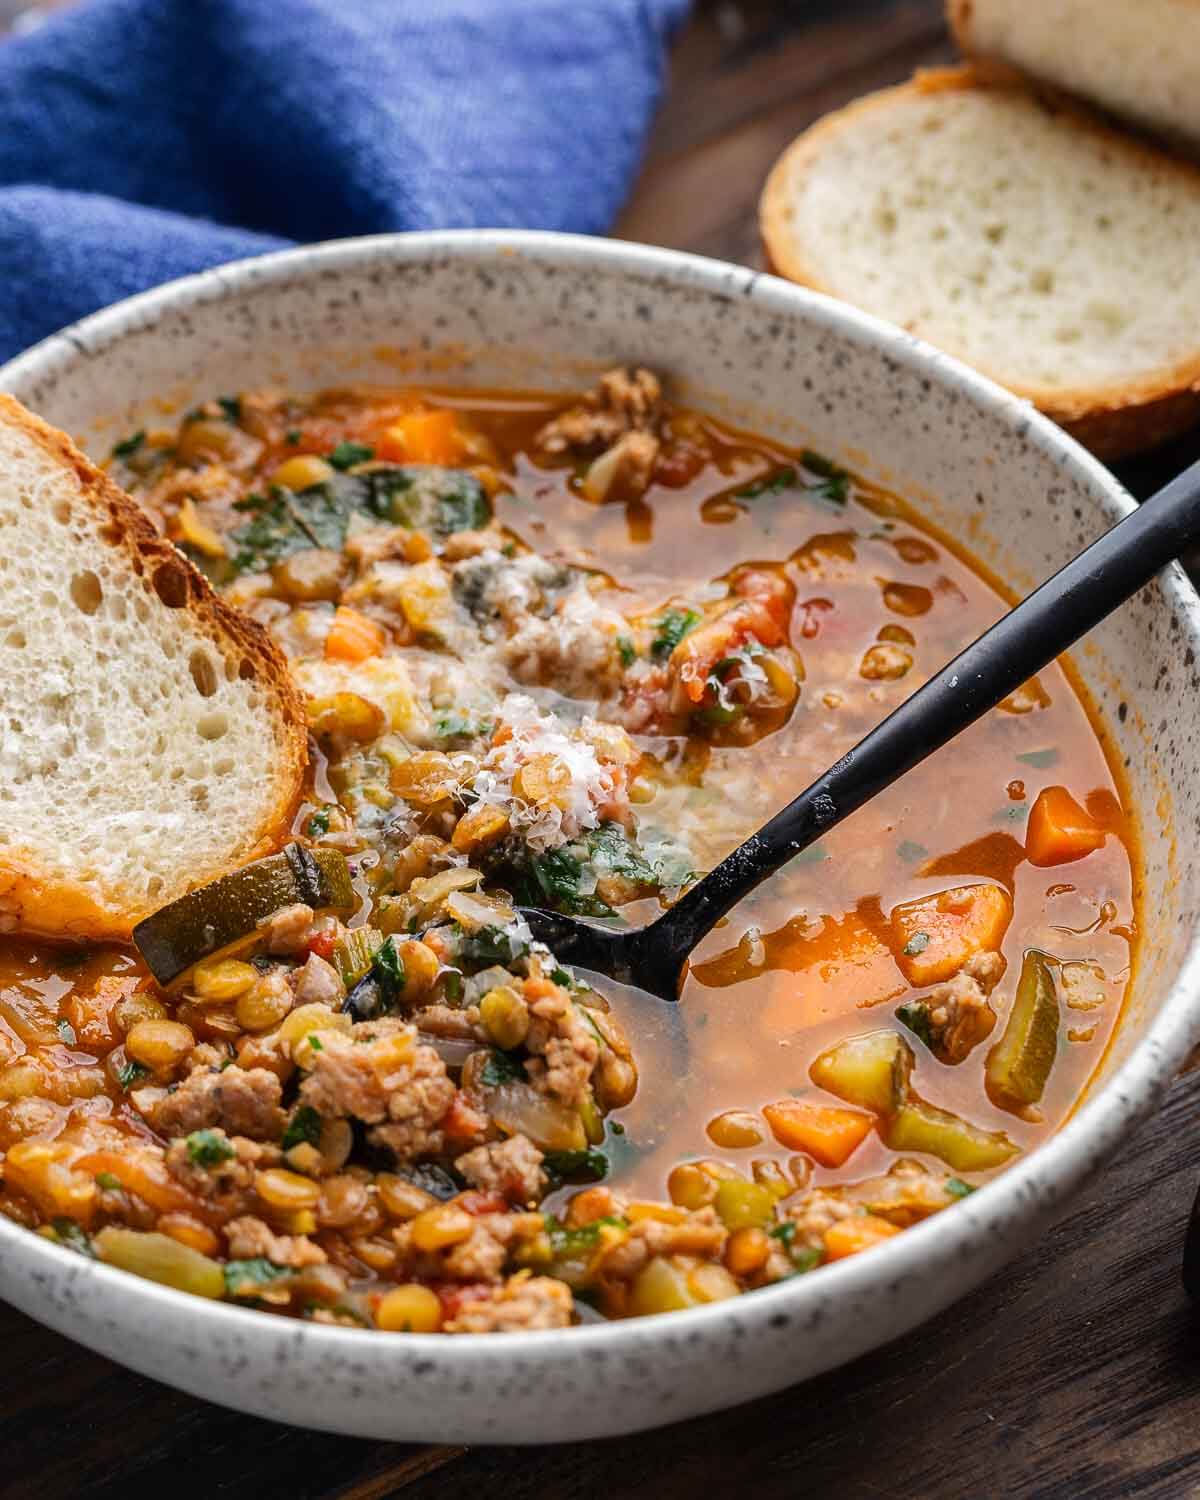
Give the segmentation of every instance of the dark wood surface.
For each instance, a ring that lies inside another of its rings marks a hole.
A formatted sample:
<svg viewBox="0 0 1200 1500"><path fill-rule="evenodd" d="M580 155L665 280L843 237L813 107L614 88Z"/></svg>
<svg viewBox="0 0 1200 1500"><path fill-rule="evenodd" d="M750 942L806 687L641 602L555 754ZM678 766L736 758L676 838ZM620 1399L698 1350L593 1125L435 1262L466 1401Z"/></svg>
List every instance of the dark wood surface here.
<svg viewBox="0 0 1200 1500"><path fill-rule="evenodd" d="M1183 1230L1196 1179L1200 1074L1177 1084L1162 1114L1132 1139L1070 1217L985 1286L915 1334L840 1371L758 1403L630 1440L526 1450L404 1447L307 1433L236 1415L130 1374L0 1305L0 1497L126 1497L182 1493L326 1500L372 1500L402 1492L413 1500L449 1500L462 1494L536 1500L717 1496L942 1497L1171 1497L1200 1493L1200 1332L1178 1280ZM951 57L938 0L719 1L702 6L676 47L671 89L648 152L645 170L617 230L623 236L760 265L754 210L762 178L779 149L832 106ZM1196 455L1194 439L1127 470L1126 480L1142 494Z"/></svg>

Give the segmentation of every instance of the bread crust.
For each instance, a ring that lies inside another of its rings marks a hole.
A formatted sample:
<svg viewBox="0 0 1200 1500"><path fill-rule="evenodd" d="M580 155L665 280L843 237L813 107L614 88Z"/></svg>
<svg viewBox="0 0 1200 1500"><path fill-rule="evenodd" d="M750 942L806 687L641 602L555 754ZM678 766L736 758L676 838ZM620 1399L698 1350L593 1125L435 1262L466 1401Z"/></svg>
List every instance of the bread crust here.
<svg viewBox="0 0 1200 1500"><path fill-rule="evenodd" d="M282 844L300 797L308 762L308 736L304 701L291 676L285 657L265 628L221 599L201 572L171 543L159 535L147 514L65 436L8 395L0 393L0 424L17 430L55 465L70 470L78 481L81 497L104 527L104 540L124 553L134 573L146 580L168 607L187 609L194 627L224 655L231 647L240 655L242 676L253 676L269 701L275 731L274 798L248 832L253 847L245 853L247 830L239 829L239 852L224 863L189 872L188 878L148 909L118 910L98 899L95 892L52 871L36 849L8 844L0 854L0 930L59 940L129 941L133 926L154 908Z"/></svg>
<svg viewBox="0 0 1200 1500"><path fill-rule="evenodd" d="M808 170L831 134L853 128L866 113L886 109L909 96L964 91L1002 91L1020 93L1063 120L1064 125L1096 135L1115 152L1137 158L1157 173L1178 174L1193 189L1200 189L1200 169L1113 130L1059 92L1036 86L1002 63L974 62L919 72L908 82L871 94L823 117L793 142L776 161L766 181L759 203L760 232L769 269L777 274L825 294L838 297L796 244L788 220L791 182ZM1072 434L1100 458L1111 460L1149 449L1173 437L1200 421L1200 353L1193 357L1120 383L1066 390L1005 380L978 361L974 367L1027 400Z"/></svg>

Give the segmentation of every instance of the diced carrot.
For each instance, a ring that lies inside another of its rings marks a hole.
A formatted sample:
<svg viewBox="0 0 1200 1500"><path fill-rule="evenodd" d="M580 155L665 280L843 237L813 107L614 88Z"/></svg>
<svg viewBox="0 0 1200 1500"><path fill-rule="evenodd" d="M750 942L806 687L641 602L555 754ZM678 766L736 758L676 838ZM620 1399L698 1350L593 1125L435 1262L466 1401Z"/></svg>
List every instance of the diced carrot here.
<svg viewBox="0 0 1200 1500"><path fill-rule="evenodd" d="M402 417L383 431L376 445L377 456L388 461L452 466L462 455L462 446L456 413L449 409L414 412Z"/></svg>
<svg viewBox="0 0 1200 1500"><path fill-rule="evenodd" d="M161 1213L168 1212L185 1213L206 1222L213 1218L216 1210L178 1183L169 1173L160 1158L133 1148L127 1151L99 1150L81 1157L73 1164L78 1171L96 1175L107 1173L117 1178L123 1187Z"/></svg>
<svg viewBox="0 0 1200 1500"><path fill-rule="evenodd" d="M912 986L921 987L950 979L974 953L998 950L1013 915L1012 897L1001 886L989 883L957 887L895 907L890 916L897 963Z"/></svg>
<svg viewBox="0 0 1200 1500"><path fill-rule="evenodd" d="M764 1108L763 1113L779 1143L788 1149L807 1153L825 1167L840 1167L851 1156L872 1128L874 1121L871 1115L855 1110L795 1100L785 1100Z"/></svg>
<svg viewBox="0 0 1200 1500"><path fill-rule="evenodd" d="M464 1093L460 1090L455 1095L441 1122L443 1130L449 1138L457 1140L469 1140L481 1134L489 1124L487 1117L471 1105Z"/></svg>
<svg viewBox="0 0 1200 1500"><path fill-rule="evenodd" d="M327 659L357 663L381 653L386 643L386 633L380 625L352 608L342 605L337 608L325 645L325 655Z"/></svg>
<svg viewBox="0 0 1200 1500"><path fill-rule="evenodd" d="M1106 832L1063 786L1053 786L1043 790L1035 800L1028 819L1025 848L1027 857L1032 864L1043 867L1075 861L1100 848L1105 840Z"/></svg>
<svg viewBox="0 0 1200 1500"><path fill-rule="evenodd" d="M846 1218L838 1221L825 1232L824 1241L826 1261L841 1259L867 1249L901 1232L897 1226L876 1215L867 1214Z"/></svg>

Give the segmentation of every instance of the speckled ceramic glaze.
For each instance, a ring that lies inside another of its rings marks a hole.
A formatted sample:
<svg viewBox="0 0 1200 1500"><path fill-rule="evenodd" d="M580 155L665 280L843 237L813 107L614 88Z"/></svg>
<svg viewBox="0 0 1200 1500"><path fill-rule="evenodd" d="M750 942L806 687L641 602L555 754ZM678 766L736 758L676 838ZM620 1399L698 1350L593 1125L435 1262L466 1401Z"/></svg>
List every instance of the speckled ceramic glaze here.
<svg viewBox="0 0 1200 1500"><path fill-rule="evenodd" d="M642 360L668 373L682 399L792 444L810 443L908 497L1018 590L1025 591L1128 510L1130 501L1100 465L1021 401L887 325L783 282L722 264L620 244L536 234L447 233L350 241L222 268L128 301L55 336L0 370L0 385L101 453L123 429L164 422L162 403L270 382L309 387L351 378L553 387L576 386L615 361ZM767 1290L686 1313L553 1333L457 1337L386 1335L306 1324L188 1297L88 1261L0 1219L0 1294L34 1317L112 1358L198 1395L280 1420L375 1437L462 1442L544 1442L626 1432L687 1417L781 1388L895 1338L960 1296L1032 1241L1161 1096L1200 1032L1197 883L1200 879L1200 742L1192 706L1200 701L1200 605L1180 571L1172 570L1093 635L1076 656L1130 777L1143 826L1146 931L1129 1013L1089 1099L1056 1137L971 1198L872 1252Z"/></svg>

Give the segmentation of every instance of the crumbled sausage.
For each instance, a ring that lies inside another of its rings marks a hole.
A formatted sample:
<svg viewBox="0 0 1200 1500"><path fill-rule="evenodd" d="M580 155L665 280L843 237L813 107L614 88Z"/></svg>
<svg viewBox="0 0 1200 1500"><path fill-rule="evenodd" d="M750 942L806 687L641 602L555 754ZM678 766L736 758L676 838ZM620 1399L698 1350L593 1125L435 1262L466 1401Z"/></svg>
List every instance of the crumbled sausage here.
<svg viewBox="0 0 1200 1500"><path fill-rule="evenodd" d="M517 1134L504 1141L485 1144L457 1158L455 1165L458 1172L471 1184L482 1191L499 1193L514 1203L525 1204L535 1202L545 1194L548 1179L542 1169L543 1155L525 1135Z"/></svg>
<svg viewBox="0 0 1200 1500"><path fill-rule="evenodd" d="M218 1071L195 1071L176 1087L164 1093L153 1088L131 1093L131 1100L158 1134L165 1137L185 1136L195 1130L218 1127L232 1135L240 1135L259 1140L277 1140L282 1133L285 1115L280 1105L282 1089L279 1077L263 1068L245 1069L233 1065Z"/></svg>
<svg viewBox="0 0 1200 1500"><path fill-rule="evenodd" d="M253 1184L256 1170L276 1165L281 1159L281 1153L275 1146L254 1141L244 1136L229 1137L223 1129L213 1128L211 1134L233 1150L233 1155L206 1167L194 1162L186 1138L172 1141L165 1154L166 1168L177 1181L195 1195L212 1204L222 1216L232 1218L247 1212L256 1201Z"/></svg>
<svg viewBox="0 0 1200 1500"><path fill-rule="evenodd" d="M956 975L933 989L927 1001L931 1035L935 1050L941 1059L952 1064L962 1061L976 1045L985 1039L994 1027L996 1016L987 998L1004 972L1005 961L998 952L975 953Z"/></svg>
<svg viewBox="0 0 1200 1500"><path fill-rule="evenodd" d="M490 1296L464 1302L453 1319L443 1326L448 1333L477 1333L523 1331L566 1327L570 1324L573 1304L570 1292L564 1283L551 1277L533 1277L518 1273L493 1291Z"/></svg>
<svg viewBox="0 0 1200 1500"><path fill-rule="evenodd" d="M652 1257L659 1255L686 1254L709 1260L719 1258L725 1246L727 1231L712 1207L705 1207L690 1213L681 1223L669 1223L651 1218L640 1220L632 1225L628 1237L609 1250L603 1260L603 1275L616 1279L630 1279L642 1269Z"/></svg>
<svg viewBox="0 0 1200 1500"><path fill-rule="evenodd" d="M325 1251L307 1236L282 1235L275 1234L264 1221L254 1216L246 1215L232 1220L224 1229L230 1257L236 1260L265 1259L276 1265L294 1268L325 1264L328 1258Z"/></svg>
<svg viewBox="0 0 1200 1500"><path fill-rule="evenodd" d="M558 415L543 427L537 435L536 444L548 453L562 453L569 450L594 451L610 446L632 429L650 430L658 420L662 393L659 379L649 370L617 368L606 373L595 390L579 404Z"/></svg>
<svg viewBox="0 0 1200 1500"><path fill-rule="evenodd" d="M371 1133L372 1141L391 1150L400 1159L442 1152L446 1136L440 1125L457 1092L442 1060L433 1048L416 1042L414 1028L392 1017L381 1020L356 1024L349 1032L321 1031L317 1035L322 1047L313 1054L312 1070L301 1086L301 1100L325 1117L354 1117L376 1127Z"/></svg>
<svg viewBox="0 0 1200 1500"><path fill-rule="evenodd" d="M530 1026L525 1043L531 1055L525 1067L535 1088L540 1092L555 1095L571 1106L582 1101L599 1054L599 1042L580 1009L561 988L548 982L531 980L526 983L526 996L530 1002Z"/></svg>
<svg viewBox="0 0 1200 1500"><path fill-rule="evenodd" d="M274 955L285 956L298 952L303 946L311 932L314 913L311 907L303 903L296 903L278 909L260 925L268 952Z"/></svg>
<svg viewBox="0 0 1200 1500"><path fill-rule="evenodd" d="M436 1251L419 1251L412 1243L412 1223L403 1223L393 1230L393 1238L398 1250L398 1265L407 1276L430 1280L445 1279L464 1282L499 1281L512 1245L542 1235L545 1223L540 1213L493 1213L475 1216L469 1235L465 1239Z"/></svg>

